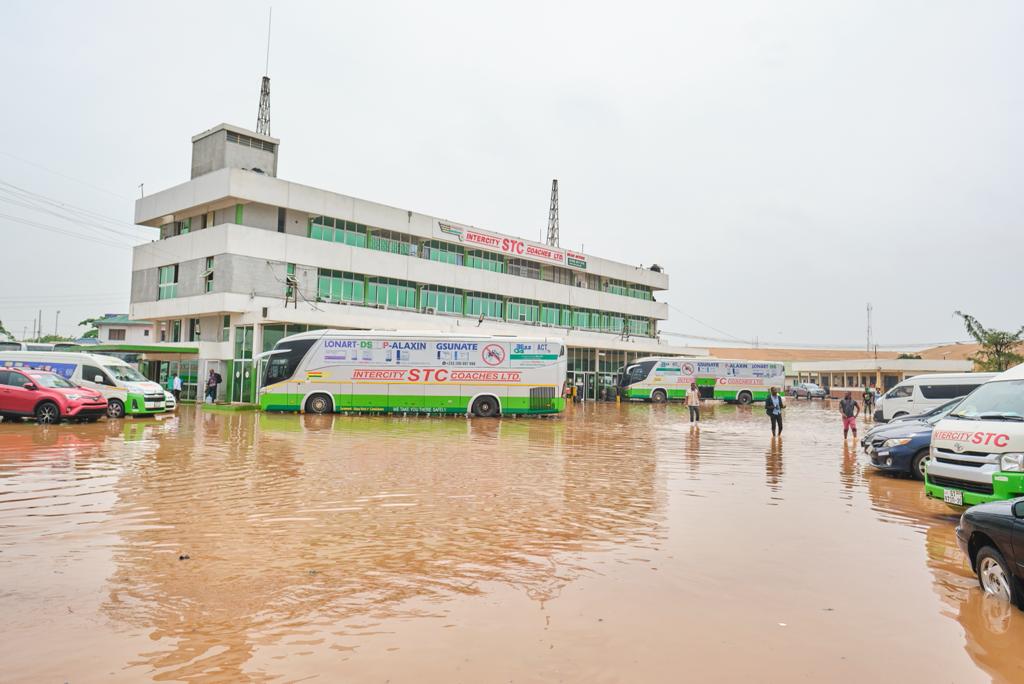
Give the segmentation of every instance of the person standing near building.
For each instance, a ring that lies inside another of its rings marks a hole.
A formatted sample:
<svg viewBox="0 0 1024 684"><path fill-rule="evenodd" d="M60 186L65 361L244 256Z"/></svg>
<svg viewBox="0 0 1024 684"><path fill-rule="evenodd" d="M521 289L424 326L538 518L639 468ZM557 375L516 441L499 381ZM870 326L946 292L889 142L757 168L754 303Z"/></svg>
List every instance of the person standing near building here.
<svg viewBox="0 0 1024 684"><path fill-rule="evenodd" d="M216 399L218 387L222 381L222 377L214 369L210 369L209 375L206 384L206 399L208 403L214 403Z"/></svg>
<svg viewBox="0 0 1024 684"><path fill-rule="evenodd" d="M784 402L778 391L778 387L770 387L770 394L765 402L765 408L771 422L771 428L773 437L777 434L781 436L783 428L782 411L785 407Z"/></svg>
<svg viewBox="0 0 1024 684"><path fill-rule="evenodd" d="M179 374L176 372L173 378L172 383L172 394L174 395L176 403L180 403L180 399L182 387L182 381Z"/></svg>
<svg viewBox="0 0 1024 684"><path fill-rule="evenodd" d="M854 441L857 437L856 417L860 414L860 406L852 397L852 393L848 391L839 403L839 407L843 422L843 429L844 441L848 438L849 431L852 430Z"/></svg>
<svg viewBox="0 0 1024 684"><path fill-rule="evenodd" d="M864 389L863 395L864 411L866 418L871 416L874 402L874 392L872 388L866 385Z"/></svg>
<svg viewBox="0 0 1024 684"><path fill-rule="evenodd" d="M689 411L689 418L691 423L698 422L700 421L700 397L699 390L696 383L691 383L689 390L687 391L686 400Z"/></svg>

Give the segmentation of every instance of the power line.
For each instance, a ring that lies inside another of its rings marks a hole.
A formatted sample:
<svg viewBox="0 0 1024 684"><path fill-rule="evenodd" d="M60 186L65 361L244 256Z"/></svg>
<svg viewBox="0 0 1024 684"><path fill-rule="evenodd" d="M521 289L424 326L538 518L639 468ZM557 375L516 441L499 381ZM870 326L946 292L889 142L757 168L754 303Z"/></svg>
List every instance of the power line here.
<svg viewBox="0 0 1024 684"><path fill-rule="evenodd" d="M16 160L22 163L35 167L66 179L105 193L118 198L131 201L133 198L124 196L104 188L100 187L88 182L49 168L40 164L25 159L0 149L0 154Z"/></svg>
<svg viewBox="0 0 1024 684"><path fill-rule="evenodd" d="M10 221L52 232L62 234L67 236L121 249L130 249L131 246L92 236L85 235L46 224L44 224L16 216L0 213L0 218L4 218Z"/></svg>
<svg viewBox="0 0 1024 684"><path fill-rule="evenodd" d="M689 314L668 302L668 306L690 319L712 330L728 337L733 341L745 342L749 341L735 336L725 331L704 322Z"/></svg>

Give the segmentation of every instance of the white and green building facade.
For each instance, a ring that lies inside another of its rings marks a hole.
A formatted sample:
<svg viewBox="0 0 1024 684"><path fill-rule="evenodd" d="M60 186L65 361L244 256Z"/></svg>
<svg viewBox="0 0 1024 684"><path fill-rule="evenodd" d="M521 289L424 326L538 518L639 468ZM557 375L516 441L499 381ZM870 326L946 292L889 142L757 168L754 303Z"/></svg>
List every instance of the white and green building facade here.
<svg viewBox="0 0 1024 684"><path fill-rule="evenodd" d="M154 344L196 348L196 371L201 378L214 368L225 378L219 400L251 403L257 386L255 357L289 334L316 328L418 330L562 337L568 346L568 377L587 398L596 398L613 383L615 371L636 357L655 355L706 356L706 350L663 344L657 336L658 322L667 318L667 304L656 301L655 293L669 289L668 274L534 242L443 218L424 215L276 178L279 140L224 123L193 138L192 179L135 201L135 223L152 227L160 239L133 249L131 317L154 322Z"/></svg>

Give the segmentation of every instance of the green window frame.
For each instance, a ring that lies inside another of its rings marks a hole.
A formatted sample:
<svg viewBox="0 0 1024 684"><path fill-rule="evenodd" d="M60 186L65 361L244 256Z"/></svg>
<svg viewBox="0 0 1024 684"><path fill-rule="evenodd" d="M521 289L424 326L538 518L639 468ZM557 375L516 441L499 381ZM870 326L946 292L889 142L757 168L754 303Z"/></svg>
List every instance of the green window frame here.
<svg viewBox="0 0 1024 684"><path fill-rule="evenodd" d="M504 318L504 301L499 297L482 293L467 293L465 296L465 315L475 317L483 316L488 319L501 320Z"/></svg>
<svg viewBox="0 0 1024 684"><path fill-rule="evenodd" d="M538 304L529 300L509 299L506 309L506 320L512 322L532 323L540 320L540 308Z"/></svg>
<svg viewBox="0 0 1024 684"><path fill-rule="evenodd" d="M157 299L161 300L174 298L177 296L178 268L178 264L159 267L158 278L158 288Z"/></svg>
<svg viewBox="0 0 1024 684"><path fill-rule="evenodd" d="M244 217L244 205L240 203L236 204L235 211L235 224L242 224Z"/></svg>
<svg viewBox="0 0 1024 684"><path fill-rule="evenodd" d="M308 227L308 234L310 238L365 248L367 244L367 226L353 222L335 218L319 216L311 218Z"/></svg>
<svg viewBox="0 0 1024 684"><path fill-rule="evenodd" d="M318 269L318 300L333 303L345 302L363 304L365 295L365 282L362 276L351 273L326 269Z"/></svg>
<svg viewBox="0 0 1024 684"><path fill-rule="evenodd" d="M208 293L213 291L214 273L214 266L215 262L214 257L211 256L206 258L205 266L206 273L204 277L204 291Z"/></svg>
<svg viewBox="0 0 1024 684"><path fill-rule="evenodd" d="M465 255L464 265L474 268L500 273L505 273L505 265L504 258L500 255L480 250L468 250Z"/></svg>
<svg viewBox="0 0 1024 684"><path fill-rule="evenodd" d="M432 307L437 313L458 314L463 314L463 296L461 291L451 288L446 288L429 286L421 288L419 298L421 311Z"/></svg>
<svg viewBox="0 0 1024 684"><path fill-rule="evenodd" d="M379 230L375 229L371 229L368 238L368 247L373 250L408 256L414 256L417 251L417 247L411 236L406 236L402 234Z"/></svg>
<svg viewBox="0 0 1024 684"><path fill-rule="evenodd" d="M296 263L286 263L286 298L290 299L295 296L294 287L292 284L296 282Z"/></svg>
<svg viewBox="0 0 1024 684"><path fill-rule="evenodd" d="M230 334L231 320L230 315L223 315L222 320L222 342L228 342L230 339Z"/></svg>
<svg viewBox="0 0 1024 684"><path fill-rule="evenodd" d="M556 306L542 305L540 320L544 325L556 326L559 324L560 316L560 309Z"/></svg>
<svg viewBox="0 0 1024 684"><path fill-rule="evenodd" d="M399 280L383 278L369 278L366 284L366 304L371 305L382 306L387 308L416 309L417 305L417 289L415 284Z"/></svg>
<svg viewBox="0 0 1024 684"><path fill-rule="evenodd" d="M421 254L423 258L434 261L456 265L464 265L464 252L463 247L440 241L430 240L423 243Z"/></svg>

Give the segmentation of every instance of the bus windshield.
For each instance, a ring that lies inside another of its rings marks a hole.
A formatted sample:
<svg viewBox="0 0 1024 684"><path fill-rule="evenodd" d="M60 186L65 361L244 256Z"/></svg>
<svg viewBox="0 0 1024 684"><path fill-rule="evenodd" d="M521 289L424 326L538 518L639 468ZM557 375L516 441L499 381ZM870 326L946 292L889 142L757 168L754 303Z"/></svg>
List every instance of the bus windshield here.
<svg viewBox="0 0 1024 684"><path fill-rule="evenodd" d="M292 377L299 364L315 341L314 339L297 340L280 342L275 348L274 352L269 358L266 364L262 386L268 385L286 380Z"/></svg>
<svg viewBox="0 0 1024 684"><path fill-rule="evenodd" d="M147 378L130 366L124 365L109 365L104 367L116 380L128 382L146 382Z"/></svg>
<svg viewBox="0 0 1024 684"><path fill-rule="evenodd" d="M645 361L640 363L628 366L621 376L621 385L623 387L641 382L646 379L654 365L658 362L655 361Z"/></svg>

